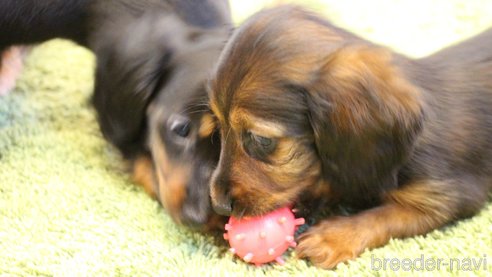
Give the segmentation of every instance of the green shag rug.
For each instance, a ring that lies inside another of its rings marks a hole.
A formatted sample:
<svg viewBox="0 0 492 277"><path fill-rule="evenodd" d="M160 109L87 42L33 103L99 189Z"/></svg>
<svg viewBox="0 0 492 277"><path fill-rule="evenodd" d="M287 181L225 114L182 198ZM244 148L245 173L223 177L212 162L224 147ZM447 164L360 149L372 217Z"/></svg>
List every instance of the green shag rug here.
<svg viewBox="0 0 492 277"><path fill-rule="evenodd" d="M93 79L94 57L86 50L66 41L54 40L36 47L28 57L25 70L13 92L0 99L0 276L272 276L371 275L422 274L427 275L442 274L492 276L492 203L476 216L425 235L403 240L392 240L387 246L366 252L357 260L341 265L334 271L319 270L305 261L297 260L292 252L285 254L286 265L250 266L232 257L223 245L217 243L220 239L192 232L183 227L175 225L158 204L146 196L142 189L133 185L124 171L123 163L115 150L102 139L96 124L94 113L89 103ZM476 33L492 25L492 1L450 1L446 0L420 1L308 1L301 2L322 12L339 24L374 41L390 46L412 56L421 56ZM240 21L260 6L259 1L232 0L236 21ZM413 273L406 271L409 263L414 265ZM436 268L440 258L440 269Z"/></svg>

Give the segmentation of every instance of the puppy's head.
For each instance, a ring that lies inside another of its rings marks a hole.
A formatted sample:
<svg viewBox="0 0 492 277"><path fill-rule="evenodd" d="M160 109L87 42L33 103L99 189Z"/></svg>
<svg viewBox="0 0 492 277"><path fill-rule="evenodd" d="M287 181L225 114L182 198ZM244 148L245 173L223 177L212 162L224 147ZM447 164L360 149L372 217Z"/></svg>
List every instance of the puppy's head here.
<svg viewBox="0 0 492 277"><path fill-rule="evenodd" d="M396 172L411 151L413 142L421 127L422 113L419 93L403 76L394 64L391 53L371 45L301 9L293 7L283 7L258 13L237 30L223 51L211 82L211 107L220 124L222 148L218 166L212 177L211 188L212 203L217 213L240 216L261 214L304 198L310 199L315 196L349 200L356 205L376 201L382 190L397 186Z"/></svg>
<svg viewBox="0 0 492 277"><path fill-rule="evenodd" d="M194 42L176 46L169 62L165 85L160 86L159 91L147 110L149 139L148 144L153 157L158 185L158 197L163 205L170 213L176 221L191 224L204 224L208 222L211 211L209 192L209 180L218 160L220 149L220 142L216 128L216 124L208 105L208 99L205 88L206 80L225 40L224 35L217 39L217 35L193 34L189 32L179 31L184 35L183 40L189 36L200 35L200 38L192 38Z"/></svg>
<svg viewBox="0 0 492 277"><path fill-rule="evenodd" d="M190 26L173 14L151 13L138 18L122 19L110 23L110 28L103 29L109 33L103 34L94 47L98 60L94 101L103 134L121 150L125 157L131 160L148 153L153 162L153 192L176 222L201 227L211 221L212 212L209 195L209 180L218 160L220 143L215 128L215 124L208 106L205 82L218 57L229 31L224 29L202 29Z"/></svg>

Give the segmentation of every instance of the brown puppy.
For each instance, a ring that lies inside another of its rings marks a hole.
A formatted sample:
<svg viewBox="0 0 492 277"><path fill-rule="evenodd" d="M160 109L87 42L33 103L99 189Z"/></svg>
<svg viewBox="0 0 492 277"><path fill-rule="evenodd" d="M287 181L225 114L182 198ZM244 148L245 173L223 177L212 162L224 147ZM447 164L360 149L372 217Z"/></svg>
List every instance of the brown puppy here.
<svg viewBox="0 0 492 277"><path fill-rule="evenodd" d="M326 268L333 268L339 263L356 257L366 249L383 245L391 239L424 234L456 219L473 215L483 206L492 185L492 29L470 40L424 59L412 60L365 41L300 8L282 7L262 12L251 18L237 30L223 52L211 83L211 107L220 124L222 147L218 167L213 174L211 186L212 205L217 212L225 215L246 216L262 214L290 203L313 202L320 199L332 205L341 204L365 209L351 216L329 218L320 222L301 236L296 250L299 257L309 258L314 264Z"/></svg>

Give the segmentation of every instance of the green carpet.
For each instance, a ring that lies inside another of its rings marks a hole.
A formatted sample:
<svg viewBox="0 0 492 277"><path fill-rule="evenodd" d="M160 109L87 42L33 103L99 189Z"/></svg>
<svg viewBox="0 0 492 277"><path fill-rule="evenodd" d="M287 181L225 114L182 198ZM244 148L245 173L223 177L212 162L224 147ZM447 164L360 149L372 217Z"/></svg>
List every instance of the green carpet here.
<svg viewBox="0 0 492 277"><path fill-rule="evenodd" d="M266 276L370 275L390 275L406 273L402 265L397 271L396 262L412 261L416 266L413 272L427 275L444 274L488 276L492 274L492 203L475 217L419 237L392 241L386 246L363 254L359 259L339 266L336 271L325 271L312 267L309 263L295 259L292 252L286 254L286 265L250 266L234 258L219 243L220 239L192 232L183 227L176 226L161 208L144 194L143 190L133 185L124 171L124 166L116 151L101 138L89 100L91 92L94 57L86 50L66 41L54 40L36 47L27 59L25 70L14 92L0 99L0 276L9 276ZM471 35L492 25L492 1L322 1L305 1L332 17L336 22L364 36L414 56L420 56L438 49L446 44ZM237 22L257 6L241 7L253 2L237 0L233 2ZM439 271L426 261L427 271L422 271L418 259L443 260L443 264L453 258L453 269L442 264ZM393 266L388 263L383 271L383 259L394 259ZM476 265L478 270L469 272Z"/></svg>

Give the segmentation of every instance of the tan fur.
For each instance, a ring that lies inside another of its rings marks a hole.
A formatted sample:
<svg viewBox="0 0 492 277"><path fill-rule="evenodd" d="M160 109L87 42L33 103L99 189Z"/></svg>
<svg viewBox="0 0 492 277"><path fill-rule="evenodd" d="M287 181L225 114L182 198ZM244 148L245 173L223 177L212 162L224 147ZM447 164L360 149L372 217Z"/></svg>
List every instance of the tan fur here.
<svg viewBox="0 0 492 277"><path fill-rule="evenodd" d="M209 114L204 114L204 115L201 119L199 130L199 136L202 138L210 137L216 128L216 126L215 119Z"/></svg>
<svg viewBox="0 0 492 277"><path fill-rule="evenodd" d="M173 218L173 219L179 223L181 219L180 215L183 202L186 197L186 185L190 175L189 168L173 164L171 162L166 155L165 146L157 140L154 140L152 145L154 164L159 165L155 170L156 172L159 191L159 198L164 207Z"/></svg>
<svg viewBox="0 0 492 277"><path fill-rule="evenodd" d="M419 91L407 81L395 66L391 64L392 55L388 51L368 46L357 46L353 47L344 47L330 55L321 72L319 83L314 86L323 86L323 90L331 93L331 99L334 110L330 121L334 123L341 132L358 132L369 124L376 123L386 120L414 118L408 115L419 115L421 111L421 103ZM369 89L380 98L381 104L375 107L367 106L365 97L366 89ZM404 126L413 124L410 122L403 122Z"/></svg>
<svg viewBox="0 0 492 277"><path fill-rule="evenodd" d="M133 163L132 172L132 177L133 181L142 186L146 192L150 196L156 200L155 182L154 169L152 164L152 160L146 156L142 156L135 159Z"/></svg>

